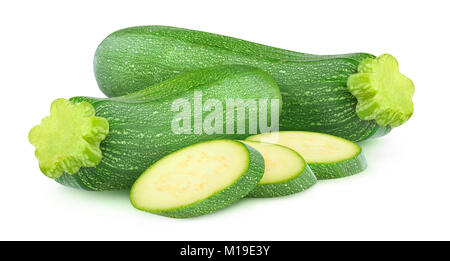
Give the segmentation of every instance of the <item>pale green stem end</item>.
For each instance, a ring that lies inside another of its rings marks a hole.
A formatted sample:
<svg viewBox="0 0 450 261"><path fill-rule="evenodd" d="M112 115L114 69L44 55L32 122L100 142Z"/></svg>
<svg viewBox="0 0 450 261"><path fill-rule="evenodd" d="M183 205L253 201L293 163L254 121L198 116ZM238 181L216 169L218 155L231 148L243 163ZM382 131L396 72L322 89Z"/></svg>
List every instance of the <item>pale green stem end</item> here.
<svg viewBox="0 0 450 261"><path fill-rule="evenodd" d="M109 130L109 126L108 121L104 118L95 116L95 109L90 103L86 102L74 103L65 99L57 99L51 104L50 115L44 118L40 124L32 128L28 137L31 144L35 146L35 154L39 162L39 166L42 172L47 176L54 179L58 178L64 173L74 174L78 172L81 167L93 167L99 164L102 158L102 153L100 149L100 143L107 137Z"/></svg>
<svg viewBox="0 0 450 261"><path fill-rule="evenodd" d="M404 123L410 118L413 113L414 108L412 98L414 91L414 84L410 79L399 72L399 68L397 60L392 56L388 54L384 54L376 58L368 58L362 61L358 67L358 72L350 76L347 83L349 91L357 98L358 102L356 108L357 115L364 120L375 120L378 124L383 126L388 125L395 127Z"/></svg>

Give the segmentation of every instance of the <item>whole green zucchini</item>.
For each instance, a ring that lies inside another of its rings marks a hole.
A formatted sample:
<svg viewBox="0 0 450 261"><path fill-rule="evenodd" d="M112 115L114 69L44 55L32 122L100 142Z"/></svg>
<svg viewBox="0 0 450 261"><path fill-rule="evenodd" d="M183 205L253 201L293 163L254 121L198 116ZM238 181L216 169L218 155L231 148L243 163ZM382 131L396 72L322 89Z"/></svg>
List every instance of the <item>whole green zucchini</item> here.
<svg viewBox="0 0 450 261"><path fill-rule="evenodd" d="M283 50L221 35L185 29L163 26L139 26L120 30L111 34L99 45L95 54L94 69L99 88L109 97L119 96L136 91L188 71L223 64L244 64L258 67L268 72L274 77L280 88L283 100L283 109L280 121L280 130L303 130L327 133L343 137L352 141L358 141L373 137L385 135L394 127L400 125L409 119L413 111L412 97L414 90L413 82L398 71L398 64L394 57L386 54L378 57L365 53L357 53L338 55L315 55Z"/></svg>
<svg viewBox="0 0 450 261"><path fill-rule="evenodd" d="M31 129L28 140L35 146L40 169L47 176L64 185L90 190L112 190L129 189L137 178L152 164L167 154L194 143L221 138L242 139L252 133L250 126L240 133L239 123L245 121L245 126L249 126L250 112L244 114L245 118L237 116L228 121L229 111L238 116L240 106L233 106L231 111L218 109L220 103L228 105L228 101L234 99L268 101L278 101L281 97L279 90L273 78L261 69L239 65L208 68L184 74L151 87L132 94L114 98L73 97L69 100L57 99L52 104L49 116L43 119L41 124ZM206 110L208 101L216 101L215 105L210 107L209 112L200 114L201 125L196 124L195 112L197 104ZM189 119L174 122L181 113L175 101L183 101ZM279 113L279 104L275 102L276 107L266 106L266 114ZM222 117L223 121L216 121L210 125L205 125L208 119L219 119L219 117L209 117L216 112ZM205 127L213 125L223 130L209 133ZM177 125L189 126L181 132L173 127ZM195 96L201 91L202 99Z"/></svg>

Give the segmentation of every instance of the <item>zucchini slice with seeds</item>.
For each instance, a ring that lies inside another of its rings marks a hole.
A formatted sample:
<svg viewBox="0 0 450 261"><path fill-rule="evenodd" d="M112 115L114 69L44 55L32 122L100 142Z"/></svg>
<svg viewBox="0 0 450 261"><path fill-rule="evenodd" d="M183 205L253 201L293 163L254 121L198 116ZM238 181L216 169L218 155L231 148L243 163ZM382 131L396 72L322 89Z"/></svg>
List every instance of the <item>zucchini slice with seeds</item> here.
<svg viewBox="0 0 450 261"><path fill-rule="evenodd" d="M240 142L232 140L213 140L192 145L172 153L163 158L151 166L140 176L131 189L130 198L134 208L169 217L180 218L194 217L210 213L223 208L246 196L250 191L254 189L264 174L264 159L258 151Z"/></svg>

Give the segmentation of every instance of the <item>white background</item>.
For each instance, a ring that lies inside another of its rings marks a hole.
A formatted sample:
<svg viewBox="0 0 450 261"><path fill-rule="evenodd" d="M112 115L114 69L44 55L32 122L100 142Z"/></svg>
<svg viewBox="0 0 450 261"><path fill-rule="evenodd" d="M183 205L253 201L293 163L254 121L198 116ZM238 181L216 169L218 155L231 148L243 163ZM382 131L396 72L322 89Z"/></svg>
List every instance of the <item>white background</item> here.
<svg viewBox="0 0 450 261"><path fill-rule="evenodd" d="M146 240L413 240L450 239L449 107L450 103L449 10L448 1L373 1L291 1L230 1L111 1L104 1L33 1L3 1L0 5L0 69L1 105L0 240ZM27 141L28 130L48 114L50 102L59 97L69 98L76 95L103 96L96 85L92 67L93 54L100 41L113 31L129 26L153 24L169 25L223 34L265 44L308 53L333 54L362 51L374 54L390 53L398 59L401 71L415 82L415 112L411 120L382 138L361 143L370 166L360 175L337 180L321 181L308 191L287 197L270 199L246 199L228 208L207 216L181 220L166 218L136 210L130 205L127 192L86 192L63 187L40 173L33 148Z"/></svg>

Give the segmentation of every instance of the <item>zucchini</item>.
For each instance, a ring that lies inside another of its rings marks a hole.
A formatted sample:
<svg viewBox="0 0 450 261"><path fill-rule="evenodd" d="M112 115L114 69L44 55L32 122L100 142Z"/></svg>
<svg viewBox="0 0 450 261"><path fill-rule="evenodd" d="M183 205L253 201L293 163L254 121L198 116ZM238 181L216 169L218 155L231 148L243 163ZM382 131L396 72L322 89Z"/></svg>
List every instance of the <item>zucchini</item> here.
<svg viewBox="0 0 450 261"><path fill-rule="evenodd" d="M29 140L36 148L35 152L42 172L49 177L64 185L90 190L114 190L129 189L142 172L155 162L164 156L183 147L203 141L223 138L243 139L251 133L250 128L245 128L243 132L238 132L239 124L245 120L245 126L249 126L250 113L245 113L245 118L233 117L230 129L235 131L228 132L228 113L219 111L219 115L223 117L223 122L216 121L215 126L227 131L208 133L196 128L195 107L192 113L188 113L189 118L176 123L188 127L186 132L175 132L172 125L181 112L171 110L175 101L186 101L188 110L202 103L195 94L201 92L205 107L207 102L214 99L223 105L230 99L252 99L277 101L280 97L279 89L271 76L260 69L241 65L234 66L222 66L190 72L151 87L129 95L113 98L74 97L69 100L58 99L52 103L49 117L44 118L41 124L33 128L29 134ZM266 111L260 110L260 113L276 114L280 107L267 106ZM209 114L202 114L200 123L205 122L214 111ZM235 106L231 113L238 114L241 107ZM194 113L194 124L190 124Z"/></svg>
<svg viewBox="0 0 450 261"><path fill-rule="evenodd" d="M359 173L367 167L367 163L361 149L357 144L339 137L321 133L298 131L284 131L254 135L247 138L247 140L279 144L285 146L294 150L303 156L309 166L312 170L317 179L330 179L344 177Z"/></svg>
<svg viewBox="0 0 450 261"><path fill-rule="evenodd" d="M283 50L221 35L179 28L163 26L142 26L123 29L110 34L97 48L94 59L94 69L97 82L101 90L109 97L118 96L136 91L188 71L221 64L244 64L258 67L271 74L279 85L283 98L283 109L280 121L280 130L302 130L327 133L354 141L385 135L393 128L400 125L409 119L413 112L412 96L414 91L414 86L411 80L400 73L395 58L386 54L378 57L365 53L357 53L337 55L315 55Z"/></svg>
<svg viewBox="0 0 450 261"><path fill-rule="evenodd" d="M316 183L317 180L313 173L304 160L297 152L289 148L280 145L253 141L241 141L244 143L260 152L264 159L265 163L265 169L263 178L259 182L256 188L251 191L246 197L255 197L259 198L264 197L273 197L289 195L300 192L307 189Z"/></svg>
<svg viewBox="0 0 450 261"><path fill-rule="evenodd" d="M130 198L132 205L138 209L165 216L179 218L194 217L210 213L223 208L246 196L257 184L264 174L264 158L255 150L238 141L228 140L215 140L192 145L167 155L149 168L137 179L130 192Z"/></svg>

